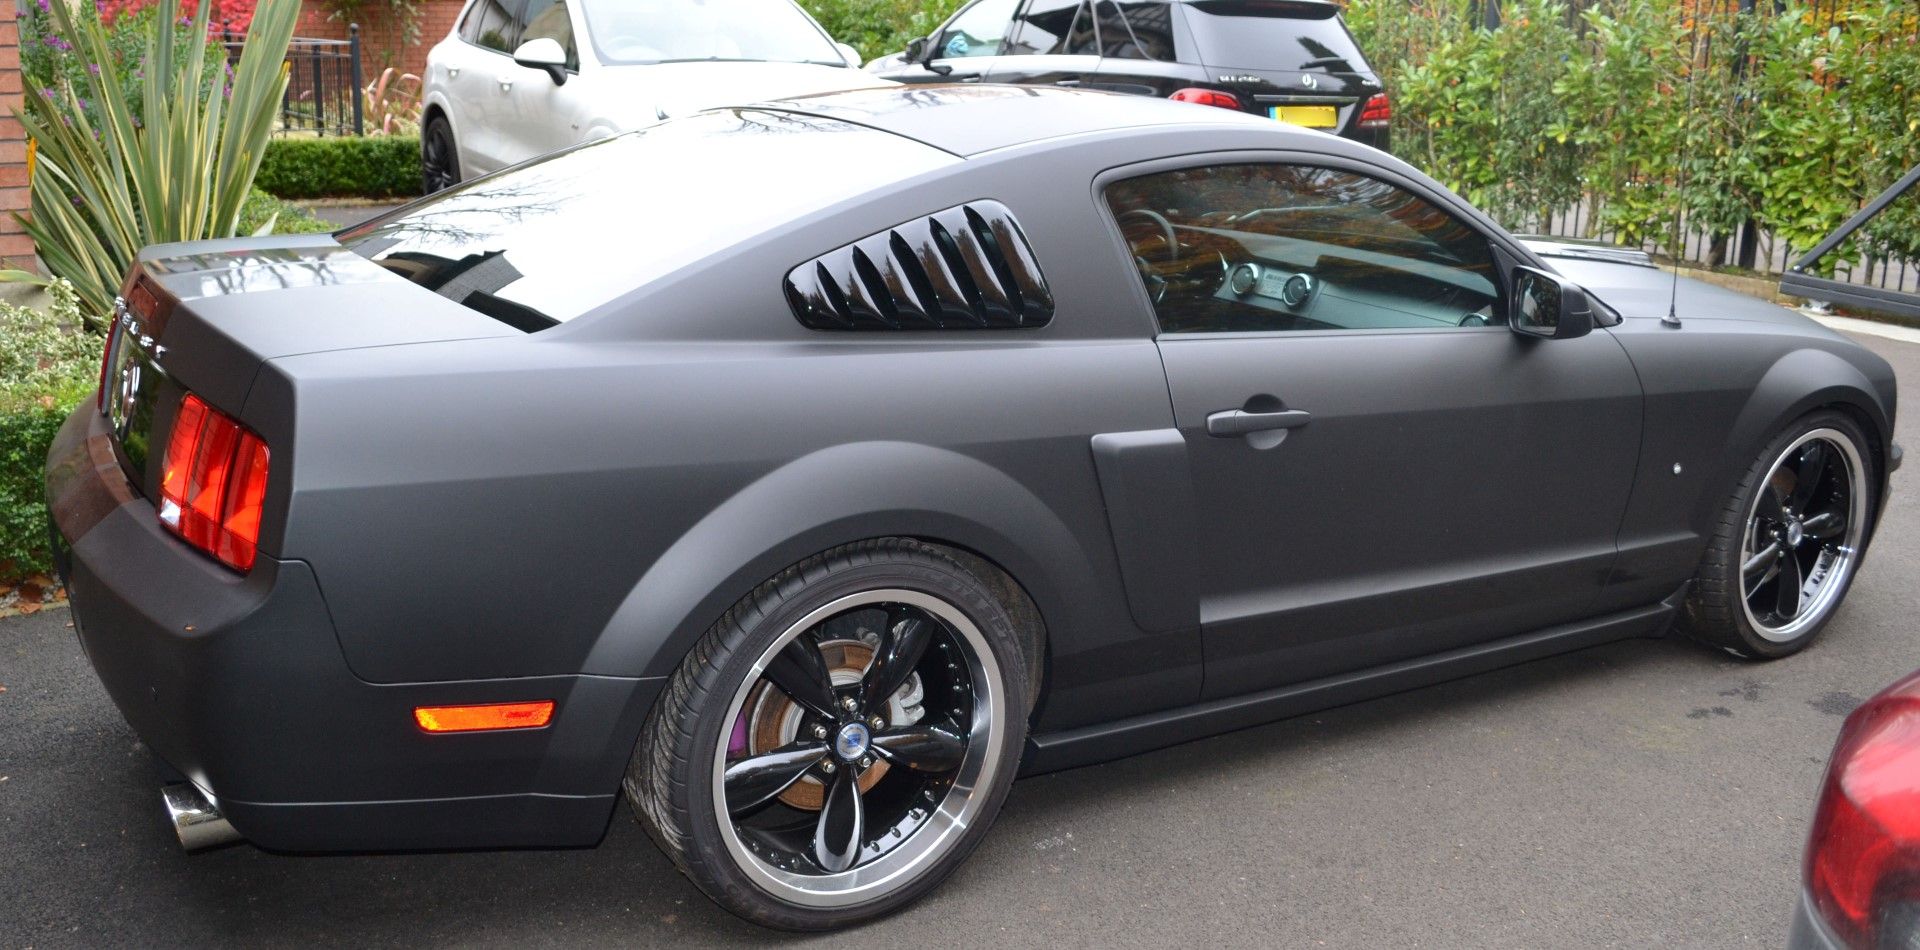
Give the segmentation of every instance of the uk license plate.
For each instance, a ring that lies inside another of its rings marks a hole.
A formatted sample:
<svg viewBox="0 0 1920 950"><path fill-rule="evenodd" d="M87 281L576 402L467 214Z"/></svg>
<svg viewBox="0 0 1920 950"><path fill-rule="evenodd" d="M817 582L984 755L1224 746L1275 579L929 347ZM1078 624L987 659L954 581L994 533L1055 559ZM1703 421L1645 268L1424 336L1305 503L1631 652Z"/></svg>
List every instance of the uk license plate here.
<svg viewBox="0 0 1920 950"><path fill-rule="evenodd" d="M1270 117L1276 120L1310 128L1331 128L1338 124L1337 108L1333 106L1275 106L1270 108Z"/></svg>

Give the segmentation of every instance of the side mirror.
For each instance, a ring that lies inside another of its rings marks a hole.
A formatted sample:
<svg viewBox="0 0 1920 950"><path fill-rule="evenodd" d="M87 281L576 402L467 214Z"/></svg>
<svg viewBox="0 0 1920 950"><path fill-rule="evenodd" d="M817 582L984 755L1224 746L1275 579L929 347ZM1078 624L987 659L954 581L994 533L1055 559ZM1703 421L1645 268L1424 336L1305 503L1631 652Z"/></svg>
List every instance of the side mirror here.
<svg viewBox="0 0 1920 950"><path fill-rule="evenodd" d="M539 37L525 42L513 52L512 57L515 63L523 67L545 70L556 86L565 84L567 79L565 50L557 40L549 37Z"/></svg>
<svg viewBox="0 0 1920 950"><path fill-rule="evenodd" d="M927 37L915 37L909 42L903 55L904 60L909 64L924 64L930 61L929 53L929 42Z"/></svg>
<svg viewBox="0 0 1920 950"><path fill-rule="evenodd" d="M837 41L834 45L845 63L852 68L860 68L862 64L861 56L855 48L848 44Z"/></svg>
<svg viewBox="0 0 1920 950"><path fill-rule="evenodd" d="M1527 336L1545 339L1568 339L1587 335L1594 327L1594 315L1586 293L1582 288L1548 272L1522 265L1513 270L1514 293L1511 302L1508 323L1513 332Z"/></svg>

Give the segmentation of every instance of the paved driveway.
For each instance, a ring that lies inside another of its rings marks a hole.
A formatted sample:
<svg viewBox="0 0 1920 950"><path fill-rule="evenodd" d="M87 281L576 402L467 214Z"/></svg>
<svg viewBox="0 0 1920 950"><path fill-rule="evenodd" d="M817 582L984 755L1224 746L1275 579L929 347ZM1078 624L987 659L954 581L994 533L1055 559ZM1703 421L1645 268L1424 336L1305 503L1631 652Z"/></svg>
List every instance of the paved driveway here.
<svg viewBox="0 0 1920 950"><path fill-rule="evenodd" d="M1920 561L1920 500L1910 488L1898 493L1855 591L1820 643L1801 656L1767 666L1743 663L1674 641L1623 643L1020 784L989 841L948 884L907 913L844 936L809 941L753 930L707 904L621 811L597 850L313 858L276 856L245 846L187 857L163 824L146 756L91 676L59 611L0 624L0 946L222 945L703 946L817 942L834 947L1162 947L1180 945L1347 947L1781 946L1814 792L1841 715L1887 682L1920 665L1915 567ZM1896 363L1909 393L1920 393L1920 345L1862 338ZM1920 448L1920 411L1902 418L1903 443Z"/></svg>

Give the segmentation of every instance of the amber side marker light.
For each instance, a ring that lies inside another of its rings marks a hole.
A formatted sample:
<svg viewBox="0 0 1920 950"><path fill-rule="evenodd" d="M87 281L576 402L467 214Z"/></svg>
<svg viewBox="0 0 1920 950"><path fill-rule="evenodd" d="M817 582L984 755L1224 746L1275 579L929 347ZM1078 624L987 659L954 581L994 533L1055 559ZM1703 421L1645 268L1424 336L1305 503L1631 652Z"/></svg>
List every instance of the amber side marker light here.
<svg viewBox="0 0 1920 950"><path fill-rule="evenodd" d="M430 733L444 733L539 728L549 724L555 705L553 701L451 706L424 706L414 708L414 718L421 729Z"/></svg>

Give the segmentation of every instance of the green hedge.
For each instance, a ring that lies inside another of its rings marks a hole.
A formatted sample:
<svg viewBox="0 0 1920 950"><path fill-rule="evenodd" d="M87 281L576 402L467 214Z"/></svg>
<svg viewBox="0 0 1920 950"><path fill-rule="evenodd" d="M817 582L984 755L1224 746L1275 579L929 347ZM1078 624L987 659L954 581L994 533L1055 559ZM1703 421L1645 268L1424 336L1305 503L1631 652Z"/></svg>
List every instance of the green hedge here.
<svg viewBox="0 0 1920 950"><path fill-rule="evenodd" d="M1740 14L1729 3L1692 17L1694 5L1665 0L1582 0L1577 13L1561 0L1507 0L1500 5L1503 25L1494 31L1475 27L1470 0L1351 0L1347 21L1394 98L1393 150L1512 227L1529 227L1585 198L1593 209L1594 232L1614 231L1624 243L1670 243L1677 208L1694 227L1724 236L1748 219L1800 250L1810 247L1920 160L1920 19L1908 0L1856 0L1815 9L1793 3L1779 13ZM1822 261L1824 268L1866 252L1920 258L1920 200L1880 216L1862 238Z"/></svg>
<svg viewBox="0 0 1920 950"><path fill-rule="evenodd" d="M864 61L902 51L911 39L927 35L960 5L963 0L931 0L923 3L916 0L801 0L802 4L835 39L852 45L859 51Z"/></svg>
<svg viewBox="0 0 1920 950"><path fill-rule="evenodd" d="M303 199L341 197L380 198L418 197L422 188L419 139L415 136L380 135L359 137L279 138L269 142L255 181L256 187L280 199Z"/></svg>
<svg viewBox="0 0 1920 950"><path fill-rule="evenodd" d="M71 408L93 393L100 356L100 338L82 331L77 298L71 286L57 281L40 307L32 307L0 302L0 580L21 578L51 569L43 476L51 440Z"/></svg>

